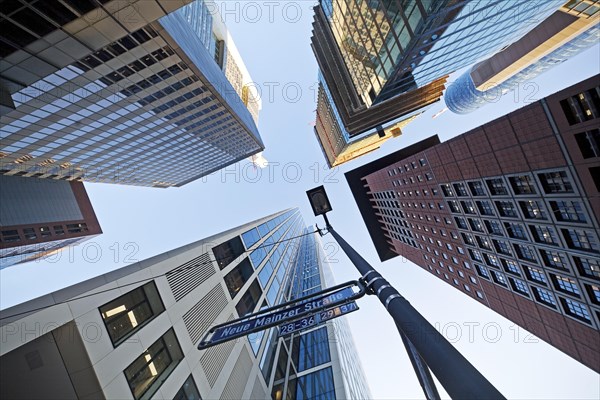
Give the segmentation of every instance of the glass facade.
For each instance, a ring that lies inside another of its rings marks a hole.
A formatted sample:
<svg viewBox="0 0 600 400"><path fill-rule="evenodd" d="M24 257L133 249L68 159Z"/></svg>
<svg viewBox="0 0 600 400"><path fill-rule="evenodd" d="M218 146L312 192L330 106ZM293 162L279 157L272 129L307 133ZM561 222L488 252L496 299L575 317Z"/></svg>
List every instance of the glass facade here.
<svg viewBox="0 0 600 400"><path fill-rule="evenodd" d="M210 25L209 18L190 25L189 18L206 15L206 5L197 1L102 47L51 74L32 71L42 75L39 80L12 94L16 109L2 115L0 151L5 154L0 165L0 173L59 179L81 179L87 181L158 187L180 186L261 151L264 147L252 116L217 64L205 45L206 33Z"/></svg>
<svg viewBox="0 0 600 400"><path fill-rule="evenodd" d="M320 4L329 21L331 29L358 94L368 106L430 83L437 79L478 61L483 56L493 54L509 43L519 38L532 28L531 21L541 21L565 3L561 0L546 1L542 4L526 1L484 1L480 0L455 2L426 0L394 1L379 0L375 1L322 0Z"/></svg>
<svg viewBox="0 0 600 400"><path fill-rule="evenodd" d="M600 32L600 27L595 25L541 59L518 72L508 79L492 88L483 91L476 88L471 75L471 71L466 72L456 79L454 83L449 86L444 96L445 103L449 110L458 114L466 114L472 112L485 105L497 101L505 93L519 88L526 89L525 84L544 72L584 51L597 43Z"/></svg>

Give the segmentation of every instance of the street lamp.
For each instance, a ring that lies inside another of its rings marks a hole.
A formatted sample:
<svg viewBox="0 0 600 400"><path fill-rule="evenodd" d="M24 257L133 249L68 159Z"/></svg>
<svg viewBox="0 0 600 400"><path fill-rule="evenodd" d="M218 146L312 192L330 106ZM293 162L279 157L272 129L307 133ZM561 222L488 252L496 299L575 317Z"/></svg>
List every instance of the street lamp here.
<svg viewBox="0 0 600 400"><path fill-rule="evenodd" d="M428 366L452 399L504 399L503 395L465 358L387 281L335 231L329 222L326 215L332 208L323 186L306 191L315 216L323 215L327 231L331 234L354 265L361 275L371 293L376 294L394 320L402 338L412 363L427 398L432 399L439 398L435 385L429 373ZM425 363L419 367L420 362Z"/></svg>

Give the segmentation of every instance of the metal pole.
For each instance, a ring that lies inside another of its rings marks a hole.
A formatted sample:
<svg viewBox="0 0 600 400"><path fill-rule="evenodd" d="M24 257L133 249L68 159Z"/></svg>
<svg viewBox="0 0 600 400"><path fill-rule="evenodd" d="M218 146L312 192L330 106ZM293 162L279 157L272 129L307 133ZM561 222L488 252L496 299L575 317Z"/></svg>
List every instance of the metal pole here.
<svg viewBox="0 0 600 400"><path fill-rule="evenodd" d="M440 397L429 369L427 365L418 352L399 327L398 328L399 332L416 375L423 390L427 400L440 400Z"/></svg>
<svg viewBox="0 0 600 400"><path fill-rule="evenodd" d="M395 321L398 328L409 340L447 392L452 399L504 399L503 395L464 357L404 298L361 256L336 232L325 217L327 228L366 281L376 294L389 313Z"/></svg>

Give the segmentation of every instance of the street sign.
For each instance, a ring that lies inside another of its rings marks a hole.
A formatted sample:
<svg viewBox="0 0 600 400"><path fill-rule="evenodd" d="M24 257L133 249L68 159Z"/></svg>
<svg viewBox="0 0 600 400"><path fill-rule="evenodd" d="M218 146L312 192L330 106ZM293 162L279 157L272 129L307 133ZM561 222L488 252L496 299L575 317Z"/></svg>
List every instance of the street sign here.
<svg viewBox="0 0 600 400"><path fill-rule="evenodd" d="M355 301L351 301L351 302L334 307L300 319L280 326L279 331L280 336L283 336L318 325L321 323L349 313L359 309Z"/></svg>
<svg viewBox="0 0 600 400"><path fill-rule="evenodd" d="M333 309L338 306L359 298L365 294L365 288L357 281L351 281L302 298L291 301L223 324L218 325L210 329L199 344L197 349L202 349L275 326L289 323L291 322L327 309ZM352 287L358 287L359 291L355 292Z"/></svg>

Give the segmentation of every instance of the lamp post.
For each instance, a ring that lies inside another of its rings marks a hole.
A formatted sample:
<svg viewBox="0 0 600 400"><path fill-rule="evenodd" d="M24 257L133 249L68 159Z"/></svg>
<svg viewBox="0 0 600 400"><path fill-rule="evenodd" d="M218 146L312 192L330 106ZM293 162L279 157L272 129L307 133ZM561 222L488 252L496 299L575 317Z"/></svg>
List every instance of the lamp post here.
<svg viewBox="0 0 600 400"><path fill-rule="evenodd" d="M504 399L503 395L426 320L398 291L340 236L330 224L326 215L332 208L323 186L306 191L315 216L323 215L327 230L334 238L365 280L367 285L377 296L394 320L402 337L412 362L414 367L420 361L424 362L438 379L452 399ZM425 386L434 385L424 368L416 367L416 371L427 398L437 395L427 390Z"/></svg>

